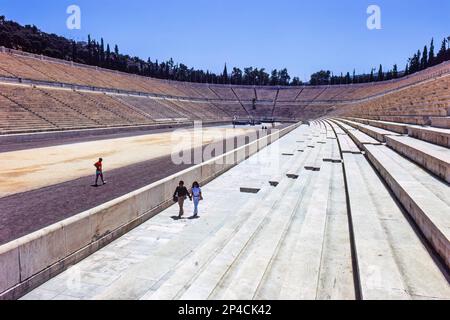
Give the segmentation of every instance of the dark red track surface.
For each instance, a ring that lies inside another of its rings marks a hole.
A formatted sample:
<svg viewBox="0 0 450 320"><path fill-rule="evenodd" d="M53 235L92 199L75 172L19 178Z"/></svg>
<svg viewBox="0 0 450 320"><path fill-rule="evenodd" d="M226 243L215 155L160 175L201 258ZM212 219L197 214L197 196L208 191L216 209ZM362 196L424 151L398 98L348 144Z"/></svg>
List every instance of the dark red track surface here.
<svg viewBox="0 0 450 320"><path fill-rule="evenodd" d="M100 132L93 130L87 130L59 132L50 132L42 134L28 134L5 136L0 137L0 152L9 152L30 149L70 144L93 141L123 138L144 135L160 133L173 131L174 127L167 127L159 129L131 128L118 128ZM192 128L191 125L180 126L176 128ZM214 126L206 124L204 127L209 127Z"/></svg>

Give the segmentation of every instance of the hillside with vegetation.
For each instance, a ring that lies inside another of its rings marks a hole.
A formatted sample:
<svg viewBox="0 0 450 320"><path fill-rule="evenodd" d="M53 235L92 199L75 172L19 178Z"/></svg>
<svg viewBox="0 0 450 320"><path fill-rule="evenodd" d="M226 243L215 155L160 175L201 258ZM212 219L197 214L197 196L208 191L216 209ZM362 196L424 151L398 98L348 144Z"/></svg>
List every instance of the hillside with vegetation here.
<svg viewBox="0 0 450 320"><path fill-rule="evenodd" d="M235 67L229 70L226 64L222 73L218 74L211 72L192 68L182 63L176 63L171 59L164 61L153 60L149 58L145 60L122 53L117 45L113 47L102 38L98 41L88 36L87 41L78 42L53 34L45 33L32 24L23 26L13 21L7 20L4 16L0 16L0 46L46 56L109 69L161 79L202 83L248 85L294 86L303 84L298 77L291 78L287 69L273 70L268 73L265 68L249 67L242 69ZM400 72L397 65L386 71L381 64L377 71L373 68L370 74L357 75L355 71L344 74L334 75L331 71L323 70L312 75L309 84L314 85L327 85L374 82L394 79L417 72L445 61L450 60L450 36L442 41L441 47L436 55L433 39L429 47L425 46L422 51L418 50L408 61L404 70Z"/></svg>

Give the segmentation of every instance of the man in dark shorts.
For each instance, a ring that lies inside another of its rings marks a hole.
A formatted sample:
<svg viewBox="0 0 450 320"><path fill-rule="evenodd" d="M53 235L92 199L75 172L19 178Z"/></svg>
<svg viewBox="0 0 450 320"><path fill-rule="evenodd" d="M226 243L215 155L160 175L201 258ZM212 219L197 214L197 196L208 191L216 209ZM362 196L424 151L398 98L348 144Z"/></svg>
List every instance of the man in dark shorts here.
<svg viewBox="0 0 450 320"><path fill-rule="evenodd" d="M173 196L175 201L175 199L176 199L179 205L179 217L177 218L181 219L184 214L184 202L188 196L192 201L192 198L189 192L185 186L184 185L184 181L180 181L178 186L175 191Z"/></svg>
<svg viewBox="0 0 450 320"><path fill-rule="evenodd" d="M93 165L96 167L96 176L95 187L98 187L98 182L99 176L104 186L106 183L106 181L104 181L102 166L103 159L101 157L98 162Z"/></svg>

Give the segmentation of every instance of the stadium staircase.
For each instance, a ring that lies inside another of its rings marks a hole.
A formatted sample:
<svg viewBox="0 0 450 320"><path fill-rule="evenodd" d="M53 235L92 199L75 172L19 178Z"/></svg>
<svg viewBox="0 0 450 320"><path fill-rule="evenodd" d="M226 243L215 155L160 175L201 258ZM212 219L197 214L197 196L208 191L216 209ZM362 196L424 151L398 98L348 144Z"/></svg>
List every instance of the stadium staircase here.
<svg viewBox="0 0 450 320"><path fill-rule="evenodd" d="M211 233L197 248L176 264L172 272L168 272L157 289L149 291L142 299L365 299L449 299L450 287L448 282L450 202L448 184L408 159L384 144L385 139L398 138L395 133L391 135L374 127L364 127L364 132L346 124L347 120L326 119L315 121L310 129L304 126L281 141L280 153L286 158L278 172L269 178L270 183L259 186L260 191L216 231Z"/></svg>

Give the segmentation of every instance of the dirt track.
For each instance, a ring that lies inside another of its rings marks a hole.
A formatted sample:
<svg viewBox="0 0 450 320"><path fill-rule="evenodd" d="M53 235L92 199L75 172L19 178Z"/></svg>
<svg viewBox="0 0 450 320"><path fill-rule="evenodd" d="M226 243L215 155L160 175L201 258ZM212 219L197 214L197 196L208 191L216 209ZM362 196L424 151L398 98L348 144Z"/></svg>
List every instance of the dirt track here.
<svg viewBox="0 0 450 320"><path fill-rule="evenodd" d="M98 141L112 139L131 137L135 137L150 134L163 133L172 131L175 129L188 129L194 127L191 125L180 125L176 126L170 126L163 128L156 129L144 127L137 127L110 129L86 130L73 131L51 132L36 134L0 135L0 153L7 152L55 146L70 144L93 141ZM218 127L212 124L203 124L203 128L214 127Z"/></svg>
<svg viewBox="0 0 450 320"><path fill-rule="evenodd" d="M101 157L105 159L104 170L111 170L129 166L168 155L172 153L195 148L228 138L240 135L254 133L255 129L243 128L236 129L224 128L205 128L201 129L185 129L162 133L127 137L105 140L93 141L42 148L36 148L11 152L0 153L0 197L8 196L74 180L92 173L94 162Z"/></svg>

